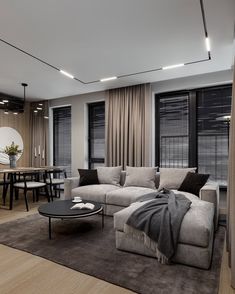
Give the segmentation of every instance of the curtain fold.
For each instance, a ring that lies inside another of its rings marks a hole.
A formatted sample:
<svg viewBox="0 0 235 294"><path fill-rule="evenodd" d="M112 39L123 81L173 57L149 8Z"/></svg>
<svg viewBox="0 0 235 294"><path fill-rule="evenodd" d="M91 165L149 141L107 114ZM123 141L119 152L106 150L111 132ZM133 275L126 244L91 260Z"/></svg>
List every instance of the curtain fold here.
<svg viewBox="0 0 235 294"><path fill-rule="evenodd" d="M44 102L40 102L40 106L39 107L39 103L31 103L30 108L30 136L31 134L30 150L31 154L30 155L30 162L31 166L36 167L44 166L48 165L48 137L49 131L48 108L48 101L42 101ZM36 107L42 108L42 110L38 110L38 112L37 113L33 112L38 108Z"/></svg>
<svg viewBox="0 0 235 294"><path fill-rule="evenodd" d="M234 289L235 287L235 68L234 70L234 74L232 94L231 118L230 123L230 127L229 150L228 180L227 203L228 207L227 212L227 247L229 254L229 264L231 267L231 284Z"/></svg>
<svg viewBox="0 0 235 294"><path fill-rule="evenodd" d="M139 85L116 89L109 90L105 105L106 119L106 151L105 162L107 166L117 166L121 165L124 169L127 165L132 166L147 166L151 165L150 151L151 145L150 135L151 135L151 89L150 84L142 84Z"/></svg>

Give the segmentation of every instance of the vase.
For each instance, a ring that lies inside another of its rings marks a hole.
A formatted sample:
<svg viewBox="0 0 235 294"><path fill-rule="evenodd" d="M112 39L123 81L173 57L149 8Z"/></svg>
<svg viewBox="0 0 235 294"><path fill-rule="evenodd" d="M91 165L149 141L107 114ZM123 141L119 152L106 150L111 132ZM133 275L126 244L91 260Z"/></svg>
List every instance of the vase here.
<svg viewBox="0 0 235 294"><path fill-rule="evenodd" d="M16 168L16 164L17 156L15 155L9 155L10 164L10 168Z"/></svg>

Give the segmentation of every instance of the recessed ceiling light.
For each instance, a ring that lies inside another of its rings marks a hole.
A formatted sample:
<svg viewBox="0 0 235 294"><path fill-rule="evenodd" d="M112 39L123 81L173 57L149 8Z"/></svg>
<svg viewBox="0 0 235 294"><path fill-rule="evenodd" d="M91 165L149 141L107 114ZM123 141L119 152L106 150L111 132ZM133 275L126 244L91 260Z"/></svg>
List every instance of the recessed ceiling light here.
<svg viewBox="0 0 235 294"><path fill-rule="evenodd" d="M44 116L45 119L49 119L49 117L48 116Z"/></svg>
<svg viewBox="0 0 235 294"><path fill-rule="evenodd" d="M37 110L42 110L42 108L41 107L37 107Z"/></svg>
<svg viewBox="0 0 235 294"><path fill-rule="evenodd" d="M182 64L171 65L169 66L162 67L163 70L171 69L181 67L185 65L185 64L182 63Z"/></svg>
<svg viewBox="0 0 235 294"><path fill-rule="evenodd" d="M6 100L3 100L4 103L8 103L10 101Z"/></svg>
<svg viewBox="0 0 235 294"><path fill-rule="evenodd" d="M9 112L5 110L4 113L5 114L9 114Z"/></svg>
<svg viewBox="0 0 235 294"><path fill-rule="evenodd" d="M37 113L39 111L35 110L34 109L34 113Z"/></svg>
<svg viewBox="0 0 235 294"><path fill-rule="evenodd" d="M60 70L61 73L72 79L74 79L74 76L67 72L63 70Z"/></svg>
<svg viewBox="0 0 235 294"><path fill-rule="evenodd" d="M14 115L18 115L18 112L13 112Z"/></svg>
<svg viewBox="0 0 235 294"><path fill-rule="evenodd" d="M100 79L100 82L104 82L117 79L116 75L115 77L114 75L113 77L111 77Z"/></svg>
<svg viewBox="0 0 235 294"><path fill-rule="evenodd" d="M41 103L38 104L39 106L43 106L43 104Z"/></svg>
<svg viewBox="0 0 235 294"><path fill-rule="evenodd" d="M4 102L2 101L0 101L0 104L3 105L4 105Z"/></svg>
<svg viewBox="0 0 235 294"><path fill-rule="evenodd" d="M210 41L208 37L205 38L206 48L209 53L211 49L210 46Z"/></svg>

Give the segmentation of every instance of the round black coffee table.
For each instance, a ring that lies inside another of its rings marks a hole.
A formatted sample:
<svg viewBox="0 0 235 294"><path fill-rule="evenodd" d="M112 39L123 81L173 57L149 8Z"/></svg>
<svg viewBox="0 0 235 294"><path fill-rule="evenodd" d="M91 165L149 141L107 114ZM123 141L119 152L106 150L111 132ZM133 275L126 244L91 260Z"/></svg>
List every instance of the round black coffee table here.
<svg viewBox="0 0 235 294"><path fill-rule="evenodd" d="M68 219L78 218L82 218L94 215L99 213L102 212L102 230L104 226L104 215L103 206L100 204L96 202L92 201L87 201L88 202L94 204L94 208L92 209L71 209L72 206L76 204L71 201L73 200L58 200L41 205L38 209L39 214L43 216L48 217L49 221L49 239L51 239L51 219L53 218ZM83 203L86 203L86 201L83 201Z"/></svg>

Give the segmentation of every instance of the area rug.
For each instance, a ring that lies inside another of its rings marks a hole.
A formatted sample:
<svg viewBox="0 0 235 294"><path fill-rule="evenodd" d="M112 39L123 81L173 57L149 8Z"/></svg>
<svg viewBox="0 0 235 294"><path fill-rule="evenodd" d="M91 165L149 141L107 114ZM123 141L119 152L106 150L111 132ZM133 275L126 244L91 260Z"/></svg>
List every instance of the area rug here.
<svg viewBox="0 0 235 294"><path fill-rule="evenodd" d="M25 251L44 258L81 272L134 291L138 293L170 294L197 294L201 293L206 294L216 294L218 291L220 271L224 239L225 232L223 227L220 227L216 234L212 264L210 270L203 270L187 266L177 264L171 265L163 265L158 263L156 259L135 254L120 251L115 248L115 234L113 228L113 218L109 217L105 217L105 226L103 231L101 227L101 216L97 215L89 218L77 220L52 220L52 240L48 240L48 219L36 214L19 220L6 223L0 225L0 243L21 250Z"/></svg>

